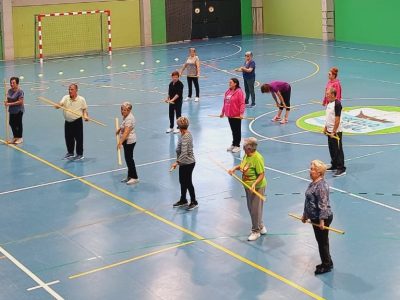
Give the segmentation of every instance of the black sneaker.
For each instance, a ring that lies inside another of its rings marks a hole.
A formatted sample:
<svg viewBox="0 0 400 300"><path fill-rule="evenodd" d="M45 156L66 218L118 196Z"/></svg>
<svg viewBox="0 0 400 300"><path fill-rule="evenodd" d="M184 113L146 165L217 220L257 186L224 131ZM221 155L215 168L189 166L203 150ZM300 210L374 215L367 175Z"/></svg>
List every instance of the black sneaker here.
<svg viewBox="0 0 400 300"><path fill-rule="evenodd" d="M336 177L340 177L346 175L346 171L344 170L337 170L335 174L332 176Z"/></svg>
<svg viewBox="0 0 400 300"><path fill-rule="evenodd" d="M337 168L332 166L326 169L328 170L325 171L337 171Z"/></svg>
<svg viewBox="0 0 400 300"><path fill-rule="evenodd" d="M332 269L331 267L327 266L321 266L321 267L316 269L314 273L316 274L314 275L318 275L326 273L331 271Z"/></svg>
<svg viewBox="0 0 400 300"><path fill-rule="evenodd" d="M180 200L172 205L174 206L172 207L176 208L184 206L187 206L188 204L187 200Z"/></svg>
<svg viewBox="0 0 400 300"><path fill-rule="evenodd" d="M63 160L64 158L64 160L71 159L75 156L74 155L73 153L68 153L64 156Z"/></svg>
<svg viewBox="0 0 400 300"><path fill-rule="evenodd" d="M194 209L198 208L199 204L198 206L198 203L190 203L190 204L187 208L188 211L194 210Z"/></svg>

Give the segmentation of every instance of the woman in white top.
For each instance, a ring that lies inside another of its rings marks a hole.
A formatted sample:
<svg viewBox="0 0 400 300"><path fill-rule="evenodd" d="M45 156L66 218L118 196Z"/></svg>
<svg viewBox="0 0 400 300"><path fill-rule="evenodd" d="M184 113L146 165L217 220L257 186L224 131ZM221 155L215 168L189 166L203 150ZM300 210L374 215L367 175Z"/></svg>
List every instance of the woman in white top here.
<svg viewBox="0 0 400 300"><path fill-rule="evenodd" d="M129 185L138 183L139 181L133 157L133 151L136 144L135 119L131 111L133 106L128 102L124 102L121 106L121 113L123 120L119 128L115 133L120 136L118 145L117 146L119 150L122 146L124 149L124 155L128 170L128 174L127 177L120 181Z"/></svg>
<svg viewBox="0 0 400 300"><path fill-rule="evenodd" d="M187 69L187 73L188 91L188 97L184 100L186 101L191 100L192 94L192 84L193 82L195 87L196 93L195 102L199 101L200 92L198 79L200 76L200 62L199 58L196 54L196 52L195 48L190 48L189 51L189 56L186 62L183 66L180 73L182 74L185 69Z"/></svg>

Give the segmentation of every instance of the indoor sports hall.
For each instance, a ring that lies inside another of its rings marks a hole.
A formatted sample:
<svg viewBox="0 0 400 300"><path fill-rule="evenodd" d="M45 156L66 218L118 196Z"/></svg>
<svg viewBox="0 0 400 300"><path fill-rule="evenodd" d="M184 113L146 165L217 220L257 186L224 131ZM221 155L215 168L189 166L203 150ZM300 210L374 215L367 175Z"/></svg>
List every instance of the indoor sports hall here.
<svg viewBox="0 0 400 300"><path fill-rule="evenodd" d="M336 0L111 0L107 1L43 0L2 0L1 13L0 78L4 79L2 105L0 111L0 300L91 299L185 300L192 299L320 299L353 300L400 299L400 183L400 40L398 35L400 2L393 0L376 1ZM188 100L188 72L183 71L179 80L183 83L182 116L188 117L195 161L192 177L198 207L172 207L181 197L180 174L182 165L172 168L185 133L183 126L168 133L170 103L166 103L173 70L180 71L189 58L189 48L195 48L199 63L197 76L200 93ZM323 179L329 186L329 199L333 220L328 228L301 222L308 188L314 179L310 175L310 161L321 160L329 167L332 163L327 139L334 139L343 146L345 173L326 172ZM255 106L249 104L237 119L241 122L240 152L226 151L232 144L231 117L220 116L230 85L237 80L244 94L243 66L249 50L255 63ZM71 84L86 101L88 117L83 113L78 116L83 125L83 155L66 158L66 110L60 101L71 90ZM257 138L257 152L264 158L265 194L258 197L253 187L244 188L240 170L233 177L227 172L248 156L245 142L250 137ZM131 103L136 141L133 154L138 180L129 185L120 181L128 176L124 148L116 149L123 135L115 133L122 123L121 103ZM333 99L335 120L340 120L343 136L324 131L330 104L322 105L328 80L334 66L343 91L341 101ZM286 123L271 121L284 104L278 93L261 93L261 85L276 81L286 82L291 86L290 112ZM13 76L23 94L23 138L13 131L10 80ZM247 204L249 194L262 205L263 219L266 230L249 242L252 224ZM329 249L334 266L318 273L321 260L314 230L329 233Z"/></svg>

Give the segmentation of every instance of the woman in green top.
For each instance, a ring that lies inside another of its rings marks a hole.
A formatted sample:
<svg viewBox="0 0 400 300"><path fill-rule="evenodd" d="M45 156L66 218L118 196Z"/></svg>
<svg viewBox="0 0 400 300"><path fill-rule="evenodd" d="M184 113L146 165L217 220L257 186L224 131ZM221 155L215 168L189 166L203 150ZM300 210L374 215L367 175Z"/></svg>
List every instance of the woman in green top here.
<svg viewBox="0 0 400 300"><path fill-rule="evenodd" d="M265 177L264 160L263 156L257 151L257 139L253 137L249 138L245 139L243 148L245 152L242 162L238 165L229 170L229 174L233 174L236 170L240 170L242 173L242 180L254 190L264 196L267 181ZM245 187L248 208L252 222L252 231L248 238L249 241L257 240L260 236L266 234L267 230L263 222L263 201L253 192Z"/></svg>

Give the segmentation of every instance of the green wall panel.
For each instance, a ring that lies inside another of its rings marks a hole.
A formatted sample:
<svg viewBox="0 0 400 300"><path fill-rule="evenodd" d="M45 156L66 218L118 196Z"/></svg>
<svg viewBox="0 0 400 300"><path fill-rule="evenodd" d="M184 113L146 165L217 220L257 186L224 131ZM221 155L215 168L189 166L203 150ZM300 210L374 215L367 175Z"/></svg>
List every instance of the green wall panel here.
<svg viewBox="0 0 400 300"><path fill-rule="evenodd" d="M399 15L400 9L400 0L335 0L335 36L336 40L342 41L362 43L400 47L400 19Z"/></svg>
<svg viewBox="0 0 400 300"><path fill-rule="evenodd" d="M294 36L313 38L322 38L322 23L321 0L263 0L264 29L264 33L281 35Z"/></svg>
<svg viewBox="0 0 400 300"><path fill-rule="evenodd" d="M152 37L152 42L153 44L157 44L166 43L166 31L165 0L151 0L151 15Z"/></svg>
<svg viewBox="0 0 400 300"><path fill-rule="evenodd" d="M35 41L34 41L36 32L34 16L40 13L62 12L103 9L108 9L111 11L112 29L112 45L114 49L119 48L123 48L137 46L141 44L140 37L140 19L139 0L126 0L122 1L97 2L89 3L82 3L55 5L32 6L18 7L13 7L13 21L15 57L18 58L33 57L34 53Z"/></svg>
<svg viewBox="0 0 400 300"><path fill-rule="evenodd" d="M252 14L252 0L241 0L241 19L242 35L249 35L253 33Z"/></svg>

